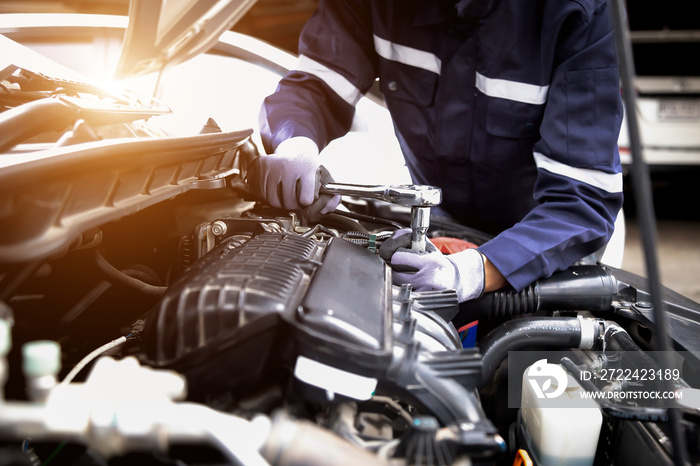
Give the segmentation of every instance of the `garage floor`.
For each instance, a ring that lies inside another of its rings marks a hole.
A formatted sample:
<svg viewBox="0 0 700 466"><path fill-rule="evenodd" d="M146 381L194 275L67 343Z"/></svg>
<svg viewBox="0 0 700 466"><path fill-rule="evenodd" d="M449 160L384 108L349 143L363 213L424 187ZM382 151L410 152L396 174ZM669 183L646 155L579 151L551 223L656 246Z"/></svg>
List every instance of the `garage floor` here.
<svg viewBox="0 0 700 466"><path fill-rule="evenodd" d="M657 224L658 260L661 280L663 285L699 303L700 300L700 192L697 188L697 182L700 170L684 170L652 174ZM643 258L640 233L634 211L632 195L627 193L625 205L627 228L625 255L623 261L623 268L646 277L646 264Z"/></svg>

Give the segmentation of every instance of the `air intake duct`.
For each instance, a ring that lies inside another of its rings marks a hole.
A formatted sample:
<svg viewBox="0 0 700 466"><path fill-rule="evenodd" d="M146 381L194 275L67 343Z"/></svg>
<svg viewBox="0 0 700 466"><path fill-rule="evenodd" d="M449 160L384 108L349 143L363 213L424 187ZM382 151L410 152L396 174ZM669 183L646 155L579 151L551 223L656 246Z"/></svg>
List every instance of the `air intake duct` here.
<svg viewBox="0 0 700 466"><path fill-rule="evenodd" d="M596 265L574 266L564 271L558 272L547 278L539 280L519 292L505 290L488 293L481 298L460 304L460 312L452 321L457 328L476 320L504 318L540 311L570 311L585 310L594 312L609 310L613 301L620 289L620 283L605 267Z"/></svg>

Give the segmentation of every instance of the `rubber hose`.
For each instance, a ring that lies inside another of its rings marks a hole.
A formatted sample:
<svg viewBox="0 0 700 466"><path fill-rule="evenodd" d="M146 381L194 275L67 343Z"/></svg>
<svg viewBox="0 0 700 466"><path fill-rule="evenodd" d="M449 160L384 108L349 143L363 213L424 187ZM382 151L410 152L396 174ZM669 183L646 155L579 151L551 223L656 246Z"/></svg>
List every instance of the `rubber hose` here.
<svg viewBox="0 0 700 466"><path fill-rule="evenodd" d="M476 320L514 317L519 315L541 311L585 310L593 312L601 312L609 310L620 286L616 278L603 266L573 266L566 270L555 273L551 277L539 280L519 292L505 290L486 294L480 298L460 304L460 313L452 320L457 328Z"/></svg>
<svg viewBox="0 0 700 466"><path fill-rule="evenodd" d="M95 249L95 260L98 267L106 276L107 281L125 286L147 295L160 297L164 295L167 289L167 287L151 285L126 274L116 268L111 264Z"/></svg>
<svg viewBox="0 0 700 466"><path fill-rule="evenodd" d="M480 386L484 385L491 380L497 368L507 356L509 351L514 351L537 346L542 346L564 348L578 348L581 341L581 322L575 317L558 318L544 317L533 317L512 320L504 323L485 336L479 345L482 356L482 377Z"/></svg>

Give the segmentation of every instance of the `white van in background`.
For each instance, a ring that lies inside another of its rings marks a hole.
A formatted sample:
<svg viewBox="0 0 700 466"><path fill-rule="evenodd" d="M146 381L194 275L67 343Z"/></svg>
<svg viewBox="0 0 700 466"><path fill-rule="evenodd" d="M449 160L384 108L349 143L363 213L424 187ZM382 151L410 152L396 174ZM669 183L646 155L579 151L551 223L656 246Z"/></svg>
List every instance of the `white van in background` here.
<svg viewBox="0 0 700 466"><path fill-rule="evenodd" d="M658 2L646 0L628 0L628 14L635 66L637 75L635 83L638 94L637 111L644 156L647 163L653 167L700 165L700 18L692 10L695 2L685 0L665 2L662 8ZM619 140L620 153L623 165L631 163L627 125L624 121Z"/></svg>

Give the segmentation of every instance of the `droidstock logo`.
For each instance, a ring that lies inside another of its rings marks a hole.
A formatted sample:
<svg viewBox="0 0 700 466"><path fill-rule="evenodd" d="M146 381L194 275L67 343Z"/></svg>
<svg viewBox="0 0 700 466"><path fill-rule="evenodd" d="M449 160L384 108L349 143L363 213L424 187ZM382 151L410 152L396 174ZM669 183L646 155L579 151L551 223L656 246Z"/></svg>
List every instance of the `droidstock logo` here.
<svg viewBox="0 0 700 466"><path fill-rule="evenodd" d="M546 359L541 359L533 364L527 371L526 377L537 397L541 399L548 398L555 398L561 395L566 390L568 377L564 369L558 365L548 363ZM553 387L553 381L556 381L555 387Z"/></svg>

